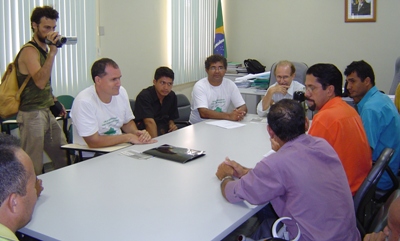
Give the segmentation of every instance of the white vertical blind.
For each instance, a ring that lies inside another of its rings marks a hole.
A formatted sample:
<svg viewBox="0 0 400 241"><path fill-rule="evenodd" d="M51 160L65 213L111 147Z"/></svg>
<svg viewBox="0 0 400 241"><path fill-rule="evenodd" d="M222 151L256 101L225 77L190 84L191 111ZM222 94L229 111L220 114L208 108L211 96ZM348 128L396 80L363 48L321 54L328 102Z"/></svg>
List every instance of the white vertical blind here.
<svg viewBox="0 0 400 241"><path fill-rule="evenodd" d="M76 36L79 42L75 45L66 45L59 49L53 66L52 77L52 82L53 92L55 96L66 94L75 96L84 88L93 83L90 76L90 68L96 57L96 0L2 0L0 4L0 72L3 74L8 63L13 61L21 46L32 39L33 34L31 29L30 18L33 9L37 6L49 5L54 7L59 13L56 30L63 36Z"/></svg>
<svg viewBox="0 0 400 241"><path fill-rule="evenodd" d="M195 81L206 76L204 62L207 57L213 53L213 44L214 38L217 7L217 0L171 0L171 42L171 66L175 74L175 84L181 84Z"/></svg>

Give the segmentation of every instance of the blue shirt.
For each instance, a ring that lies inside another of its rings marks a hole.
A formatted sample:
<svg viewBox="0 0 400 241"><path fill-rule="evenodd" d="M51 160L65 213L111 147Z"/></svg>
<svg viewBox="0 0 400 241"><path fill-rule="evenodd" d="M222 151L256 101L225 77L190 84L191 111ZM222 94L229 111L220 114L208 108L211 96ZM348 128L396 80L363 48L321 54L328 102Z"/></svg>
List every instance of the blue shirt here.
<svg viewBox="0 0 400 241"><path fill-rule="evenodd" d="M389 97L382 93L374 86L366 94L357 105L367 136L370 147L373 149L372 158L373 160L377 160L383 149L387 147L394 149L394 154L389 164L392 171L396 175L400 166L400 117L394 104ZM378 184L378 188L385 190L389 189L392 185L389 175L385 172Z"/></svg>

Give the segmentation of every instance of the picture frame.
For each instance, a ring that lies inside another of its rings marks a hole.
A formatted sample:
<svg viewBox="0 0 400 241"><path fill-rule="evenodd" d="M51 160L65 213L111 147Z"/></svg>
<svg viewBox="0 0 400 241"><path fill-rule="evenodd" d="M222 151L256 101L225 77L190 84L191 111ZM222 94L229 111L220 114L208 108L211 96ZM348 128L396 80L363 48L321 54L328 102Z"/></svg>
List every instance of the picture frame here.
<svg viewBox="0 0 400 241"><path fill-rule="evenodd" d="M376 0L345 0L345 22L376 22Z"/></svg>

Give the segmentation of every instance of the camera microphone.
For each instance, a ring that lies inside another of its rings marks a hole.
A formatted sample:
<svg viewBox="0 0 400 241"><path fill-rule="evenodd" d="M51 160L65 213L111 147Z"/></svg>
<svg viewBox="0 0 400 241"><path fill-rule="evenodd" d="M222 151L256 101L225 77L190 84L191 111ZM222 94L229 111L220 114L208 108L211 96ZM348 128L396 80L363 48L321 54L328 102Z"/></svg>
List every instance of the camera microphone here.
<svg viewBox="0 0 400 241"><path fill-rule="evenodd" d="M77 42L77 37L68 37L60 36L59 40L54 44L56 47L60 48L64 45L75 45ZM45 42L45 43L49 45L53 45L53 43L49 40L46 37Z"/></svg>

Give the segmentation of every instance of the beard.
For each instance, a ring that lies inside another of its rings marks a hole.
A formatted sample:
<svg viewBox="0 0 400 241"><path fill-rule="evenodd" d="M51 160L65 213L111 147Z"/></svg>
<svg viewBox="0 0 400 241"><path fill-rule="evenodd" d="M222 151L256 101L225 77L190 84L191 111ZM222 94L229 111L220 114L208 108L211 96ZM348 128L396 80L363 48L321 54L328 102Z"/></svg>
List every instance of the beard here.
<svg viewBox="0 0 400 241"><path fill-rule="evenodd" d="M309 110L314 111L315 111L316 107L316 104L314 100L308 99L306 97L307 103L307 107L308 105ZM309 104L309 102L312 102L312 104Z"/></svg>
<svg viewBox="0 0 400 241"><path fill-rule="evenodd" d="M45 43L47 43L45 41L46 37L43 37L41 33L40 32L39 30L38 33L36 35L37 38L40 42Z"/></svg>

